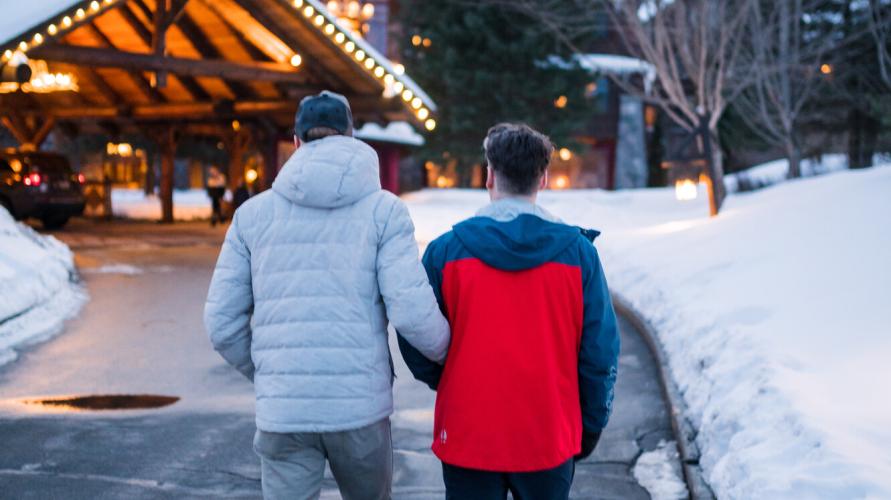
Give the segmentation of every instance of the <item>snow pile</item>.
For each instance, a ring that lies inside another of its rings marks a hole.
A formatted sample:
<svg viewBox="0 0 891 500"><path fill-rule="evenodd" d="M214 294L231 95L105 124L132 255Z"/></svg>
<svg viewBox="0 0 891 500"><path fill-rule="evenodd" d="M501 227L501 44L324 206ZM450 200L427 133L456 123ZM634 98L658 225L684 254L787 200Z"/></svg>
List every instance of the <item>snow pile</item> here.
<svg viewBox="0 0 891 500"><path fill-rule="evenodd" d="M50 236L41 236L28 226L15 222L6 210L0 207L0 288L2 295L0 302L0 366L16 358L16 348L44 340L60 331L65 321L75 315L87 299L84 289L79 285L71 251L61 242Z"/></svg>
<svg viewBox="0 0 891 500"><path fill-rule="evenodd" d="M679 458L675 441L668 442L660 441L656 449L640 455L634 466L633 473L636 481L647 490L653 500L678 500L690 498L685 484L679 474L680 470L676 470Z"/></svg>
<svg viewBox="0 0 891 500"><path fill-rule="evenodd" d="M154 195L145 195L144 190L137 189L113 188L112 193L112 209L114 216L128 219L157 220L161 218L161 199ZM175 190L173 195L174 207L174 219L182 221L205 219L209 219L212 212L211 201L204 189L191 189L189 190Z"/></svg>
<svg viewBox="0 0 891 500"><path fill-rule="evenodd" d="M880 381L891 380L891 232L891 169L879 167L790 182L768 189L729 197L720 218L708 219L705 192L694 202L677 202L671 189L614 192L570 191L544 193L540 202L568 222L604 231L598 243L612 289L622 295L656 327L669 358L670 369L688 405L688 417L699 432L697 440L706 477L720 499L805 498L837 499L891 498L891 403ZM406 197L422 242L430 240L488 201L484 192L456 191L427 191Z"/></svg>
<svg viewBox="0 0 891 500"><path fill-rule="evenodd" d="M787 180L788 168L788 159L779 159L725 176L725 185L729 193L753 190L778 184ZM801 159L800 165L802 177L812 177L847 169L847 157L842 154L828 154L818 158Z"/></svg>

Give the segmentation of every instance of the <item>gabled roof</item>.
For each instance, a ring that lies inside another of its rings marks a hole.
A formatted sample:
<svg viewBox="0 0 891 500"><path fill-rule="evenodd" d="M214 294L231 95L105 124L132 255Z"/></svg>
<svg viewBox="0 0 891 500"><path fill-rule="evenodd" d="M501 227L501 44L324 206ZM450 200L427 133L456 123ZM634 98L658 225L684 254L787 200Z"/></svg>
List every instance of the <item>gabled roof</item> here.
<svg viewBox="0 0 891 500"><path fill-rule="evenodd" d="M432 129L436 104L414 81L364 39L342 28L319 0L173 0L174 6L184 6L166 32L166 58L152 53L155 0L31 0L8 10L0 23L0 63L7 63L17 50L31 58L49 61L50 71L71 72L78 78L80 92L1 96L4 106L39 110L62 119L113 119L120 116L130 120L195 119L199 117L257 115L278 117L281 124L290 121L301 97L328 88L348 96L358 117L373 121L411 120ZM169 73L166 86L156 88L149 84L154 72Z"/></svg>

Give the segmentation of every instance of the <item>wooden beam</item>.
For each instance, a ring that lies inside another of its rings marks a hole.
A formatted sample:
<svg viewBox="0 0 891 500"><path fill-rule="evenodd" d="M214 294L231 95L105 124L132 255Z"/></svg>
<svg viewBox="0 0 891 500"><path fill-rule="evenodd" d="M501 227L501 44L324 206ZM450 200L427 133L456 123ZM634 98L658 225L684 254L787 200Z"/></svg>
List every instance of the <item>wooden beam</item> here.
<svg viewBox="0 0 891 500"><path fill-rule="evenodd" d="M212 60L160 57L155 55L72 45L49 45L36 48L32 51L33 57L50 61L70 63L90 67L122 68L130 70L157 71L168 71L172 73L193 76L206 76L236 80L286 82L300 84L306 79L292 67L284 63L270 63L258 62L244 63L222 60Z"/></svg>
<svg viewBox="0 0 891 500"><path fill-rule="evenodd" d="M169 24L167 18L167 0L155 0L156 8L154 14L154 30L152 34L152 40L151 44L152 52L156 57L164 57L166 50L166 35ZM157 70L152 73L151 83L153 88L162 88L166 87L167 81L167 72Z"/></svg>
<svg viewBox="0 0 891 500"><path fill-rule="evenodd" d="M297 53L308 54L309 52L305 50L293 34L284 29L280 28L276 21L262 8L255 5L248 0L234 0L234 2L244 9L270 32ZM320 65L314 65L314 67L306 70L320 80L329 90L333 90L341 93L345 93L345 88L341 80L328 70ZM213 0L204 0L208 6L213 6ZM304 60L303 68L308 66Z"/></svg>
<svg viewBox="0 0 891 500"><path fill-rule="evenodd" d="M14 137L19 144L23 146L29 142L29 136L30 134L23 122L13 112L0 116L0 121Z"/></svg>
<svg viewBox="0 0 891 500"><path fill-rule="evenodd" d="M87 81L97 88L100 94L113 105L116 106L123 104L124 100L105 80L100 74L93 69L79 66L75 70L79 78L83 81Z"/></svg>
<svg viewBox="0 0 891 500"><path fill-rule="evenodd" d="M149 120L177 119L183 120L229 119L241 116L265 116L277 114L295 114L299 103L299 100L259 100L257 101L165 103L153 105L135 105L125 113L119 107L78 107L51 109L44 110L44 112L60 119L68 120L114 118L127 118ZM354 114L365 114L378 112L397 111L402 107L394 100L387 101L375 96L348 96ZM317 89L306 88L304 92L308 95Z"/></svg>
<svg viewBox="0 0 891 500"><path fill-rule="evenodd" d="M31 138L30 143L34 145L38 150L52 130L56 123L56 119L52 116L48 116L37 130L33 134Z"/></svg>
<svg viewBox="0 0 891 500"><path fill-rule="evenodd" d="M153 34L138 18L131 9L131 6L125 4L119 10L126 23L131 27L147 47L151 47L153 42ZM190 95L193 100L209 100L211 96L193 77L183 76L178 76L179 81Z"/></svg>
<svg viewBox="0 0 891 500"><path fill-rule="evenodd" d="M274 61L274 59L262 50L245 36L243 31L234 26L227 17L222 15L212 7L208 6L208 10L222 23L226 30L236 41L239 46L253 59L257 61ZM277 98L283 97L287 95L287 91L284 84L276 83L275 86L278 93ZM310 75L313 70L309 70ZM180 26L182 29L182 22Z"/></svg>
<svg viewBox="0 0 891 500"><path fill-rule="evenodd" d="M140 72L141 68L126 70L129 76L137 87L150 102L156 103L166 101L166 98L146 81L145 76ZM99 40L106 47L114 48L115 46L111 40L93 23L84 24L83 28L91 33L91 35ZM65 46L57 45L45 45L36 49L55 49ZM94 49L97 50L107 50L105 49ZM30 53L34 55L34 50ZM68 62L64 60L60 62ZM87 64L84 66L91 66Z"/></svg>
<svg viewBox="0 0 891 500"><path fill-rule="evenodd" d="M185 11L176 24L195 49L204 59L225 59L219 50L210 42L208 37L189 14ZM256 94L250 86L239 82L233 82L224 80L224 83L237 99L255 98Z"/></svg>

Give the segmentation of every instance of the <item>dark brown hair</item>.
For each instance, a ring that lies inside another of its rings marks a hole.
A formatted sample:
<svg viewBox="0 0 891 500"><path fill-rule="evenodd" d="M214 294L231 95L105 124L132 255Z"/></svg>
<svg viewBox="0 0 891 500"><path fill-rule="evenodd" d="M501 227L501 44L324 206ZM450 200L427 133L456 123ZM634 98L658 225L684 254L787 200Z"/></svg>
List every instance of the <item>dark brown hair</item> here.
<svg viewBox="0 0 891 500"><path fill-rule="evenodd" d="M484 142L485 155L489 166L499 174L499 188L512 194L527 195L534 193L537 184L547 169L554 150L552 143L548 137L525 124L501 123L490 128Z"/></svg>

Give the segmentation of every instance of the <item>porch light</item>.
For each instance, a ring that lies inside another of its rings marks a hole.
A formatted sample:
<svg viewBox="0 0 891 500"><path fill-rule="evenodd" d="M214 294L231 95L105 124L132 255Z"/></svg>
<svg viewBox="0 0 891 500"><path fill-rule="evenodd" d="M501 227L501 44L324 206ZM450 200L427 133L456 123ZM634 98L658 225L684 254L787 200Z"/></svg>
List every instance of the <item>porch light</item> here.
<svg viewBox="0 0 891 500"><path fill-rule="evenodd" d="M569 178L565 175L560 175L554 178L553 185L554 189L565 189L569 187L570 183Z"/></svg>
<svg viewBox="0 0 891 500"><path fill-rule="evenodd" d="M259 175L256 169L250 169L245 172L245 179L247 183L252 183L256 181L258 179Z"/></svg>
<svg viewBox="0 0 891 500"><path fill-rule="evenodd" d="M680 201L688 201L695 200L698 196L698 184L693 179L687 178L675 180L675 191L676 199Z"/></svg>
<svg viewBox="0 0 891 500"><path fill-rule="evenodd" d="M567 148L561 148L558 153L560 159L564 161L568 161L572 158L572 154L570 150Z"/></svg>

